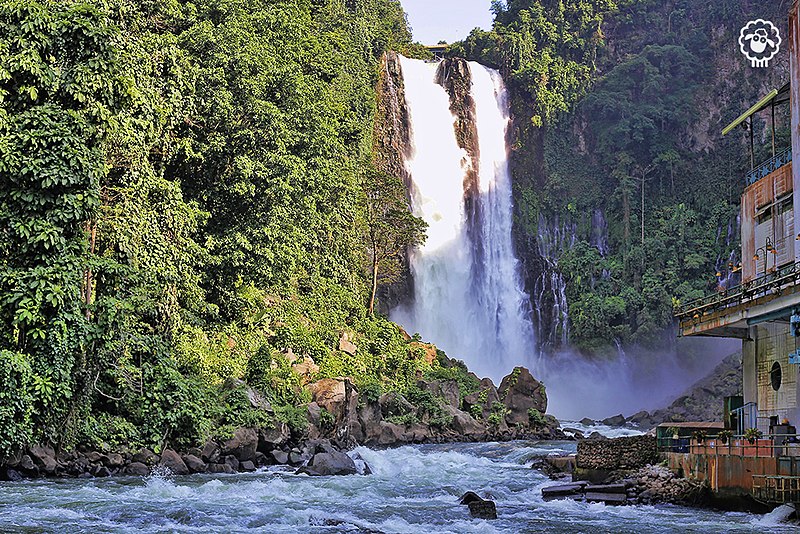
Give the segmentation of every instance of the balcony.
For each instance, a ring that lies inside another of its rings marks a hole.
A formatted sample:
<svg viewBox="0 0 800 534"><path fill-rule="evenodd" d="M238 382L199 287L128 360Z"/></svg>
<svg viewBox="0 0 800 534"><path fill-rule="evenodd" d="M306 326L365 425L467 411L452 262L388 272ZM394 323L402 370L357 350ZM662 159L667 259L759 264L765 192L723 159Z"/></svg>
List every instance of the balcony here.
<svg viewBox="0 0 800 534"><path fill-rule="evenodd" d="M746 186L750 186L769 175L780 168L792 162L792 151L790 147L776 154L776 155L755 168L748 172L745 178Z"/></svg>
<svg viewBox="0 0 800 534"><path fill-rule="evenodd" d="M701 334L745 338L748 320L753 314L750 309L759 306L769 311L783 309L787 304L783 301L800 302L800 263L795 263L775 270L765 275L741 284L686 303L676 308L675 315L679 321L681 335Z"/></svg>

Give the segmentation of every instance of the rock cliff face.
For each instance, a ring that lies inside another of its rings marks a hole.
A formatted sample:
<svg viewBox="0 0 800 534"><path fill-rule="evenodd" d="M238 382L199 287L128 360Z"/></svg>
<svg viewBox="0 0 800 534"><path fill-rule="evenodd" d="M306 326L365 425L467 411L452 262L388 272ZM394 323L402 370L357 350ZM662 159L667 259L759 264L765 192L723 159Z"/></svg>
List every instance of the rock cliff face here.
<svg viewBox="0 0 800 534"><path fill-rule="evenodd" d="M697 421L702 422L721 421L723 416L723 398L727 396L738 395L742 393L742 380L741 353L735 353L726 358L706 377L694 384L668 407L649 413L645 411L630 416L626 421L638 425L643 429L649 429L663 422Z"/></svg>

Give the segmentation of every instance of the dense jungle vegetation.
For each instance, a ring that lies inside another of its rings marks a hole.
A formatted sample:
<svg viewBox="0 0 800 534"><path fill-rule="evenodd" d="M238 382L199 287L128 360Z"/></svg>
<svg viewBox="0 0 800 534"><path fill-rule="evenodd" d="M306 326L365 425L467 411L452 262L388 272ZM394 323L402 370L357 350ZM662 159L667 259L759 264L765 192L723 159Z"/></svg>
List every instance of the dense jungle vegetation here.
<svg viewBox="0 0 800 534"><path fill-rule="evenodd" d="M763 18L776 22L785 36L789 1L767 3L731 0L708 3L697 0L512 0L492 3L496 19L492 31L475 30L452 51L501 69L512 93L516 144L512 161L515 183L517 245L530 274L556 266L566 282L570 342L587 353L615 352L615 342L653 347L672 340L673 306L703 295L728 276L730 254L739 252L737 215L749 159L745 134L738 130L723 138L720 130L761 97L788 81L788 54L785 47L769 69L752 69L737 47L738 31L750 19ZM757 163L769 158L767 112L756 118ZM789 146L787 105L778 109L778 148ZM591 223L598 209L607 223L607 230Z"/></svg>
<svg viewBox="0 0 800 534"><path fill-rule="evenodd" d="M368 312L374 269L390 270L397 241L417 242L424 237L424 225L408 213L401 183L371 169L376 85L380 59L387 49L416 55L400 4L392 0L198 0L145 0L51 1L3 0L0 7L0 456L25 443L38 441L91 447L190 445L239 425L270 423L246 401L243 381L264 391L279 418L302 428L306 395L290 358L313 357L318 377L354 376L369 394L413 387L418 373L461 374L429 364L392 323ZM338 342L345 331L358 348L355 354L338 351Z"/></svg>

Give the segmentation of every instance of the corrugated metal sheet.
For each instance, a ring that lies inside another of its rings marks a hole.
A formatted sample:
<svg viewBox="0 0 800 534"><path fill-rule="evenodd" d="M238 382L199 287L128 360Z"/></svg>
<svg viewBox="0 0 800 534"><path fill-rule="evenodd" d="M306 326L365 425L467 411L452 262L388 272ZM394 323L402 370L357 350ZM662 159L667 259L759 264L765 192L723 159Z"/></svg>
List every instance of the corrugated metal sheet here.
<svg viewBox="0 0 800 534"><path fill-rule="evenodd" d="M800 2L795 0L790 8L789 19L789 39L790 73L790 84L791 129L793 161L800 161ZM800 165L792 165L792 177L793 189L800 191ZM794 197L794 220L800 221L800 199ZM795 261L800 261L800 247L795 246Z"/></svg>

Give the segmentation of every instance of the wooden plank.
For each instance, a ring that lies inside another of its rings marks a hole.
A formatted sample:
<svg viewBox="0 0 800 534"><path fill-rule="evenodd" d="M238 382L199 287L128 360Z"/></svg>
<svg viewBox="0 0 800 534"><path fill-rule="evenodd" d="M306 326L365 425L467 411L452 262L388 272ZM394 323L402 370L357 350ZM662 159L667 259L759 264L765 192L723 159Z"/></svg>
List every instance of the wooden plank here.
<svg viewBox="0 0 800 534"><path fill-rule="evenodd" d="M605 485L591 485L586 488L587 494L588 492L597 493L626 493L626 488L624 484L607 484Z"/></svg>

